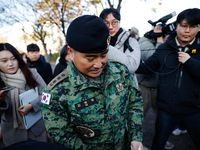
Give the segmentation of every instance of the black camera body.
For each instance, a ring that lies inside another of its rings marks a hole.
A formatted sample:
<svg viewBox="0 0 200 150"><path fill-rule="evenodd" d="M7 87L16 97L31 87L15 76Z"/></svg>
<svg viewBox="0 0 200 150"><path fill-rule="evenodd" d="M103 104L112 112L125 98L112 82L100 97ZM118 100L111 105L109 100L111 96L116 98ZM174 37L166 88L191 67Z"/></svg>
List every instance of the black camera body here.
<svg viewBox="0 0 200 150"><path fill-rule="evenodd" d="M162 36L166 36L166 35L171 33L175 31L176 29L176 21L173 22L169 24L166 24L166 22L174 16L177 14L174 12L171 13L161 18L157 21L153 22L150 20L148 20L148 24L149 23L153 26L155 27L157 25L161 25L162 27L162 33L154 33L153 30L150 31L146 33L145 34L144 36L151 39L154 38Z"/></svg>

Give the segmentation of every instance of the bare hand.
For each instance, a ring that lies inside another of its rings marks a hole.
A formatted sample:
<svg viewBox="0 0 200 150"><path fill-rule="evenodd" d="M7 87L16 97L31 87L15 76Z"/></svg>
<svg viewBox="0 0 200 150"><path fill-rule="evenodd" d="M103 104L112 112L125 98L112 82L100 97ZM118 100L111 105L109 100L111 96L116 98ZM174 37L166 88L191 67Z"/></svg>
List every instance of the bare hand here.
<svg viewBox="0 0 200 150"><path fill-rule="evenodd" d="M179 63L180 61L183 65L190 57L190 55L184 52L178 52L178 57Z"/></svg>
<svg viewBox="0 0 200 150"><path fill-rule="evenodd" d="M48 143L53 143L53 142L50 137L47 131L47 135Z"/></svg>
<svg viewBox="0 0 200 150"><path fill-rule="evenodd" d="M0 102L2 102L6 99L5 98L7 95L9 91L0 91Z"/></svg>
<svg viewBox="0 0 200 150"><path fill-rule="evenodd" d="M162 33L162 26L158 25L160 26L155 26L154 29L154 33ZM158 37L157 38L157 42L164 43L163 38L162 36Z"/></svg>
<svg viewBox="0 0 200 150"><path fill-rule="evenodd" d="M133 148L133 150L138 150L140 146L141 150L144 150L143 145L141 142L136 141L132 141L131 144L131 145Z"/></svg>
<svg viewBox="0 0 200 150"><path fill-rule="evenodd" d="M160 26L155 26L154 31L156 33L162 33L162 26L158 25Z"/></svg>
<svg viewBox="0 0 200 150"><path fill-rule="evenodd" d="M19 107L18 112L19 110L19 113L23 116L27 115L33 107L32 104L26 104L26 105Z"/></svg>

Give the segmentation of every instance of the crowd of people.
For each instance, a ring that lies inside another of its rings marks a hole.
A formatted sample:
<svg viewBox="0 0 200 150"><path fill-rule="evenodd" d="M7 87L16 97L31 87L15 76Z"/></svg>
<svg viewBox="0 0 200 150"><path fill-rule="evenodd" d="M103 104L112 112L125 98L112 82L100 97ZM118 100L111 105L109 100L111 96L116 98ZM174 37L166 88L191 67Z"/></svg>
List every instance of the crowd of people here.
<svg viewBox="0 0 200 150"><path fill-rule="evenodd" d="M89 15L85 15L75 18L70 24L67 30L66 39L66 43L61 52L59 61L53 71L51 66L40 53L40 49L37 44L29 44L27 47L27 55L24 53L20 54L15 47L8 43L0 43L0 96L1 134L4 144L6 145L5 150L24 149L30 150L34 149L41 150L50 149L111 150L144 150L143 141L143 132L142 125L148 111L152 107L154 113L156 117L155 132L151 149L154 150L173 149L174 144L167 141L171 133L175 135L188 132L197 149L200 149L200 122L198 118L200 118L200 74L199 70L200 66L200 9L194 8L184 10L177 16L176 23L176 30L171 33L163 33L162 26L158 25L151 31L156 36L152 37L145 36L140 38L137 29L133 27L127 31L120 26L121 15L117 9L111 8L105 8L99 16ZM25 105L21 105L20 100L20 95L33 89L37 93L37 97L32 101ZM43 115L29 128L25 127L24 116L30 113L35 114L39 112Z"/></svg>

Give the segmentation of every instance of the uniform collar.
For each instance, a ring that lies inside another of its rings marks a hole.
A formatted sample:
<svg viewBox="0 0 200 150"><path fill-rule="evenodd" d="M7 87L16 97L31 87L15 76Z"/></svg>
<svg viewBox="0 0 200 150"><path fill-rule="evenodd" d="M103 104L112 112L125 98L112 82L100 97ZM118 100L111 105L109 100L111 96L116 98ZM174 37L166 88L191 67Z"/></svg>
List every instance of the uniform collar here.
<svg viewBox="0 0 200 150"><path fill-rule="evenodd" d="M102 72L100 76L96 78L92 78L84 75L76 68L72 61L69 61L69 63L67 69L69 81L71 83L72 87L77 88L75 89L80 90L85 89L90 87L94 88L98 88L102 89L103 87L105 88L104 84L105 85L107 85L116 80L120 78L121 77L114 74L121 72L118 69L108 61Z"/></svg>

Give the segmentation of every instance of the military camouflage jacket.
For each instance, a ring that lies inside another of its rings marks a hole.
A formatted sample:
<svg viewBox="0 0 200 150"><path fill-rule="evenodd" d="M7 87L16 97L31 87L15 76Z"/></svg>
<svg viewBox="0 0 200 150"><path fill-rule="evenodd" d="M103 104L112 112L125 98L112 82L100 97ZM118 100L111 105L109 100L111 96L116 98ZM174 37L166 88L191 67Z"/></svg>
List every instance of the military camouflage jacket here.
<svg viewBox="0 0 200 150"><path fill-rule="evenodd" d="M102 72L100 77L96 79L92 79L81 74L74 65L71 60L66 70L53 79L51 83L47 87L44 92L51 94L50 105L43 104L42 107L43 119L44 119L46 128L53 142L57 144L66 146L67 148L86 150L90 149L101 150L110 149L108 150L116 149L118 150L130 148L130 141L138 141L142 142L143 133L142 132L143 110L143 103L140 91L136 87L133 77L129 75L128 69L123 64L108 62Z"/></svg>

